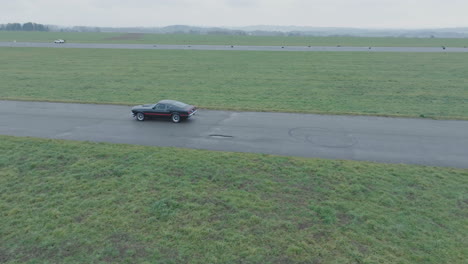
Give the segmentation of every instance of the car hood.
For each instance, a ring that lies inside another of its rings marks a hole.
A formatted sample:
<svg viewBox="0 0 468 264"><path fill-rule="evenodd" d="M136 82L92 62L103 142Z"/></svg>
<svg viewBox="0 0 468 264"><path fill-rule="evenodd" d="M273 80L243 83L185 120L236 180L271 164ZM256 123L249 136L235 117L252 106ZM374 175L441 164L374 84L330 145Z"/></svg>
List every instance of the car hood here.
<svg viewBox="0 0 468 264"><path fill-rule="evenodd" d="M154 107L156 105L154 104L145 104L143 105L139 105L132 107L132 110L137 109L150 109Z"/></svg>

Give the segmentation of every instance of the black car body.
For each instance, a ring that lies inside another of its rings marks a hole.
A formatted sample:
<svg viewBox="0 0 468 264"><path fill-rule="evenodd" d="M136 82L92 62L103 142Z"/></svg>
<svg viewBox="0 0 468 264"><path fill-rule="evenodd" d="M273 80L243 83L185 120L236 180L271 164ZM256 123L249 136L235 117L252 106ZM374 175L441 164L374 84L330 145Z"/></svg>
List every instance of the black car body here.
<svg viewBox="0 0 468 264"><path fill-rule="evenodd" d="M189 118L197 112L197 108L195 106L186 104L178 101L172 100L162 100L155 104L149 104L134 106L131 111L134 117L139 121L143 121L147 118L155 117L158 118L167 118L171 119L175 123L179 123L181 120Z"/></svg>

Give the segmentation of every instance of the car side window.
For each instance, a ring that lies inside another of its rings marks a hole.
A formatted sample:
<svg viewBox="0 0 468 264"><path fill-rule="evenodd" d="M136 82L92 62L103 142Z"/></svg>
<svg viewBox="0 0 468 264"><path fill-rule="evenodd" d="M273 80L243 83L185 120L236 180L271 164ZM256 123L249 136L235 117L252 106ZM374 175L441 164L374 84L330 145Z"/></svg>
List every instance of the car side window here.
<svg viewBox="0 0 468 264"><path fill-rule="evenodd" d="M166 105L164 104L157 104L156 109L157 110L165 110L166 109Z"/></svg>

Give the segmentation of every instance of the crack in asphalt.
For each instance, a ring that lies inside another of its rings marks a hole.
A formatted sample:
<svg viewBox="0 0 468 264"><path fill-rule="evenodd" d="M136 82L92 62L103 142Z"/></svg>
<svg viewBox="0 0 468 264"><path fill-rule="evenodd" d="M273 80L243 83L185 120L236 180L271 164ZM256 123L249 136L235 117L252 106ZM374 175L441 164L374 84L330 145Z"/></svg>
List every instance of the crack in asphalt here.
<svg viewBox="0 0 468 264"><path fill-rule="evenodd" d="M211 134L208 136L218 138L233 138L233 136L229 135L215 134Z"/></svg>

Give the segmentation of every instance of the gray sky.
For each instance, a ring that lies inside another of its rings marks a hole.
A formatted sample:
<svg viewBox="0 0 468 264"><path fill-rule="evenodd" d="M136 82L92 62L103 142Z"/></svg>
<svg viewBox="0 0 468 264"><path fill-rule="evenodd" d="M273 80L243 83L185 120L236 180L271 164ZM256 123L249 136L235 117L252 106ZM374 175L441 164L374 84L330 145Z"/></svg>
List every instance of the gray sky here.
<svg viewBox="0 0 468 264"><path fill-rule="evenodd" d="M30 22L68 26L99 26L130 27L134 26L157 27L171 25L216 26L280 25L285 26L344 27L379 28L430 28L453 27L468 27L468 0L0 0L0 23L17 22L21 23Z"/></svg>

